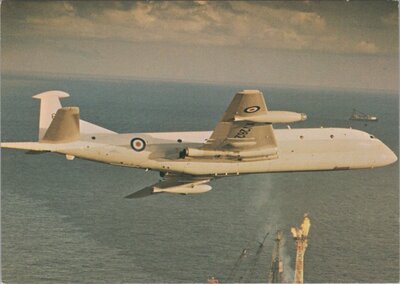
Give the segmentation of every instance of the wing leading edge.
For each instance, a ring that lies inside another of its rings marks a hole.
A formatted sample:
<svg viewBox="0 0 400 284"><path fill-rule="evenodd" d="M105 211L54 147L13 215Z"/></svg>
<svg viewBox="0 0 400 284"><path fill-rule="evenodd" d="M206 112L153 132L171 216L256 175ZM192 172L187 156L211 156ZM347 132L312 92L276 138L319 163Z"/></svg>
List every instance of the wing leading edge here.
<svg viewBox="0 0 400 284"><path fill-rule="evenodd" d="M276 141L272 126L271 124L262 124L249 120L245 120L248 118L261 116L267 114L267 109L262 92L255 90L246 90L236 94L231 103L228 107L222 118L215 128L211 136L201 149L208 150L241 150L245 147L247 150L265 147L273 149L277 147ZM239 116L241 120L234 119Z"/></svg>
<svg viewBox="0 0 400 284"><path fill-rule="evenodd" d="M188 148L184 151L186 156L196 158L216 158L242 160L274 159L278 158L278 146L273 130L272 123L289 123L306 119L306 114L284 111L268 111L262 92L255 90L245 90L236 94L223 116L215 128L212 134L202 147L198 148Z"/></svg>

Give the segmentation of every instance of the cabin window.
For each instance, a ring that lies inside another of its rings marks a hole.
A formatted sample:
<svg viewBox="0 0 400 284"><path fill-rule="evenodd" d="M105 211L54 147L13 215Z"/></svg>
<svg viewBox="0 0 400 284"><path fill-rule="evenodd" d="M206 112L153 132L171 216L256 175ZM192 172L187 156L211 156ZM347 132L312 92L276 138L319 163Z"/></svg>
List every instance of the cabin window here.
<svg viewBox="0 0 400 284"><path fill-rule="evenodd" d="M178 139L177 141L178 143L182 143L182 139Z"/></svg>
<svg viewBox="0 0 400 284"><path fill-rule="evenodd" d="M94 140L97 138L94 136L92 136L91 139Z"/></svg>

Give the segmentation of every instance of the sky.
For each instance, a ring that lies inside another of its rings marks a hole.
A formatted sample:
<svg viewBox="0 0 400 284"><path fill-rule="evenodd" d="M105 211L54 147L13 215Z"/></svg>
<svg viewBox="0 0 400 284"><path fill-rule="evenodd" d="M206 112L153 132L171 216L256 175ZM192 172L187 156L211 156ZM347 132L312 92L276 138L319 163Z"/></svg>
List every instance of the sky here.
<svg viewBox="0 0 400 284"><path fill-rule="evenodd" d="M397 91L399 76L399 56L398 3L393 1L231 1L25 1L6 1L1 2L1 74L56 74L60 76L111 78L123 78L196 82L319 87L357 89L373 89Z"/></svg>

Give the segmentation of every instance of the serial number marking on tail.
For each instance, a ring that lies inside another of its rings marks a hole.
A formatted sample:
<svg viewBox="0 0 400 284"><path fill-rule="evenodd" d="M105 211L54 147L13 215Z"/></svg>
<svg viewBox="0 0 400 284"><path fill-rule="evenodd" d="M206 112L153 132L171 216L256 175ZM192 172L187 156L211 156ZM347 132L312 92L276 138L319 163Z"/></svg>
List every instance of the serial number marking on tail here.
<svg viewBox="0 0 400 284"><path fill-rule="evenodd" d="M240 129L239 129L238 133L233 137L235 138L246 138L247 135L251 132L252 128L255 125L251 124L246 124L245 126Z"/></svg>

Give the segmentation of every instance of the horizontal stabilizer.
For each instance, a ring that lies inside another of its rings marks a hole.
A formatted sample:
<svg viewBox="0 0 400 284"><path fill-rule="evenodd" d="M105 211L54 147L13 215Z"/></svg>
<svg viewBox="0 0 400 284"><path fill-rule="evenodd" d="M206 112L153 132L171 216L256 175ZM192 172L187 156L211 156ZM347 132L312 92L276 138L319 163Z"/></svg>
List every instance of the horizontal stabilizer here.
<svg viewBox="0 0 400 284"><path fill-rule="evenodd" d="M50 149L49 144L42 143L38 142L3 142L0 144L1 148L5 148L16 149L32 151L50 151L53 149Z"/></svg>
<svg viewBox="0 0 400 284"><path fill-rule="evenodd" d="M39 154L45 152L55 152L62 153L67 152L72 149L76 149L82 147L83 144L78 140L78 141L62 143L52 143L54 142L47 143L42 141L38 142L1 142L0 145L1 148L5 148L21 150L26 150L28 154Z"/></svg>

